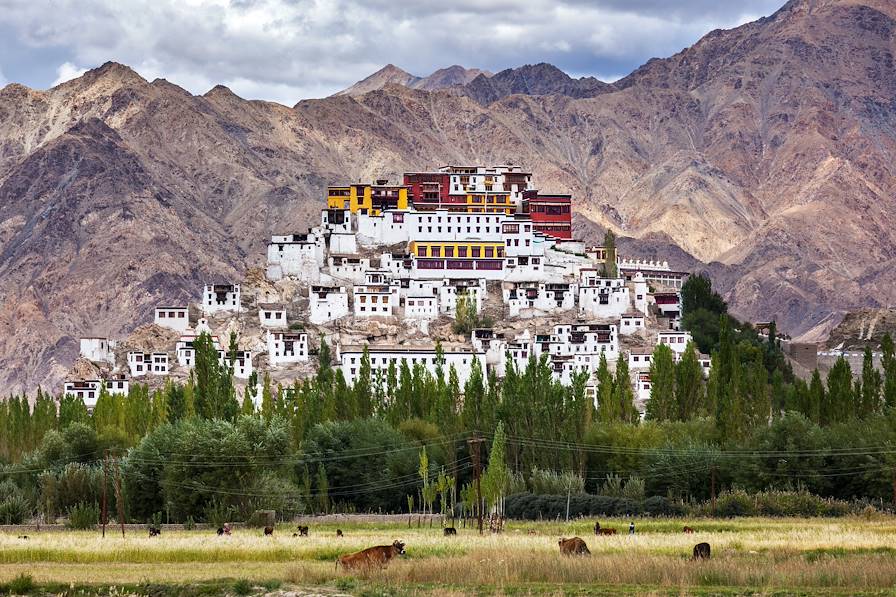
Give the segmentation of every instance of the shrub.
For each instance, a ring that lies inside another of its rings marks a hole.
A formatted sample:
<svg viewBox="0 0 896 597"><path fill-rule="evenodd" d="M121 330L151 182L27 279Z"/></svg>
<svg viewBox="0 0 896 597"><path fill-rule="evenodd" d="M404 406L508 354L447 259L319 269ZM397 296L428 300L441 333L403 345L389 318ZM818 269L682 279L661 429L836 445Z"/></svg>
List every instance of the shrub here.
<svg viewBox="0 0 896 597"><path fill-rule="evenodd" d="M225 523L230 522L234 512L233 507L220 501L214 497L208 504L205 509L205 517L206 521L216 528L222 527Z"/></svg>
<svg viewBox="0 0 896 597"><path fill-rule="evenodd" d="M6 497L0 504L0 524L14 525L23 523L30 513L30 509L28 503L22 496L13 494Z"/></svg>
<svg viewBox="0 0 896 597"><path fill-rule="evenodd" d="M847 502L818 496L805 490L791 491L763 491L751 494L741 490L732 490L721 493L718 497L715 512L713 512L711 501L704 502L692 508L692 515L713 515L723 517L752 516L799 517L808 517L827 516L832 517L843 516L859 510L863 504L857 502L854 507Z"/></svg>
<svg viewBox="0 0 896 597"><path fill-rule="evenodd" d="M233 587L235 594L242 596L249 595L252 591L252 584L246 579L240 579L235 581Z"/></svg>
<svg viewBox="0 0 896 597"><path fill-rule="evenodd" d="M68 521L66 525L68 528L76 530L87 530L95 528L99 521L99 509L97 503L86 503L82 502L71 507L68 512Z"/></svg>
<svg viewBox="0 0 896 597"><path fill-rule="evenodd" d="M276 522L276 512L273 510L255 510L249 517L247 521L247 526L252 527L261 528L274 525Z"/></svg>
<svg viewBox="0 0 896 597"><path fill-rule="evenodd" d="M571 496L569 500L569 517L612 516L621 516L645 513L652 514L675 514L681 512L681 508L672 504L666 497L657 496L644 500L632 500L620 497L581 494ZM511 495L506 499L505 510L507 517L515 519L553 519L566 517L567 497L559 495L539 495L528 493Z"/></svg>
<svg viewBox="0 0 896 597"><path fill-rule="evenodd" d="M0 593L8 593L12 595L24 595L30 593L36 588L32 576L22 573L7 583L5 584L0 584Z"/></svg>
<svg viewBox="0 0 896 597"><path fill-rule="evenodd" d="M186 520L184 522L183 526L184 530L194 530L196 526L195 521L192 516L187 516Z"/></svg>

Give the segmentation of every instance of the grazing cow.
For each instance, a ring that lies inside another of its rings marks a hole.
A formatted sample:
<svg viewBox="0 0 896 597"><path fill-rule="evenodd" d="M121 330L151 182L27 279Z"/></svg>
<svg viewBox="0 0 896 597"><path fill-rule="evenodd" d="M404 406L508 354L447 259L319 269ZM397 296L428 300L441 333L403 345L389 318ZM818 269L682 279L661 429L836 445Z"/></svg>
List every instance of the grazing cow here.
<svg viewBox="0 0 896 597"><path fill-rule="evenodd" d="M336 532L336 537L339 538L343 537L343 532L341 529L337 529Z"/></svg>
<svg viewBox="0 0 896 597"><path fill-rule="evenodd" d="M693 549L693 553L692 560L705 559L710 559L711 551L710 544L706 542L702 542L695 545Z"/></svg>
<svg viewBox="0 0 896 597"><path fill-rule="evenodd" d="M300 536L308 536L309 527L307 526L298 526L297 529L297 535Z"/></svg>
<svg viewBox="0 0 896 597"><path fill-rule="evenodd" d="M537 533L538 532L534 529L528 529L527 534L532 535L536 535Z"/></svg>
<svg viewBox="0 0 896 597"><path fill-rule="evenodd" d="M684 526L683 531L686 534L691 534L695 533L695 531L692 527L686 526Z"/></svg>
<svg viewBox="0 0 896 597"><path fill-rule="evenodd" d="M392 545L371 547L356 553L344 555L337 558L336 563L337 570L340 563L344 569L370 568L374 566L384 568L392 558L405 554L405 544L397 540Z"/></svg>
<svg viewBox="0 0 896 597"><path fill-rule="evenodd" d="M457 532L456 528L452 527L447 527L443 529L443 532L444 536L456 536Z"/></svg>
<svg viewBox="0 0 896 597"><path fill-rule="evenodd" d="M266 526L264 529L264 536L272 536L274 532L274 527L270 526Z"/></svg>
<svg viewBox="0 0 896 597"><path fill-rule="evenodd" d="M612 528L600 528L598 534L606 536L607 535L616 535L617 533L616 529Z"/></svg>
<svg viewBox="0 0 896 597"><path fill-rule="evenodd" d="M149 528L149 537L151 537L160 536L161 532L161 530L162 529L151 526Z"/></svg>
<svg viewBox="0 0 896 597"><path fill-rule="evenodd" d="M564 538L560 538L558 542L561 555L590 555L590 552L584 540L578 537L574 537L569 539Z"/></svg>

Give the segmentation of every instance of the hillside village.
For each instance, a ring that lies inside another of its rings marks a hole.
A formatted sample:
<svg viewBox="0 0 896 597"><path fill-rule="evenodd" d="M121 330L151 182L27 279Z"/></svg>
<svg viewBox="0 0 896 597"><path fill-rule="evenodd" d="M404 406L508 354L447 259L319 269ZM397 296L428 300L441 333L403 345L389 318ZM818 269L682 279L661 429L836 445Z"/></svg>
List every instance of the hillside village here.
<svg viewBox="0 0 896 597"><path fill-rule="evenodd" d="M688 273L672 271L666 262L634 259L617 254L614 245L590 246L572 237L572 197L537 191L531 174L514 165L492 166L445 166L433 171L405 173L400 185L385 180L329 187L319 224L306 232L273 235L268 245L266 271L250 270L244 280L208 280L192 305L157 305L152 324L140 326L126 339L81 338L79 356L61 390L82 399L92 410L103 387L111 394L127 394L132 380L155 385L188 378L195 359L194 342L204 332L211 336L221 363L231 365L235 379L260 401L259 378L267 373L274 383L286 384L314 373L321 338L332 347L335 360L348 385L356 381L365 347L375 376L403 360L435 370L439 343L447 368L454 367L463 386L477 360L482 369L503 377L510 358L518 368L546 354L555 378L567 385L578 371L591 374L587 392L596 397L595 373L603 354L612 371L621 358L628 363L637 408L642 412L650 394L649 366L655 344L668 344L678 358L685 349L691 334L679 329L680 289ZM707 376L711 360L703 354L699 359Z"/></svg>

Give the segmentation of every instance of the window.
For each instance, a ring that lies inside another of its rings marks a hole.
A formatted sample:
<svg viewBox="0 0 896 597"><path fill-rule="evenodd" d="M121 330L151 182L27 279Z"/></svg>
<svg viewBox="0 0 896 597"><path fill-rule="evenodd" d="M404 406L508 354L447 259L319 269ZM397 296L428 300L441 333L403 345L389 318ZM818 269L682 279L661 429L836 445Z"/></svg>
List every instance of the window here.
<svg viewBox="0 0 896 597"><path fill-rule="evenodd" d="M472 247L472 257L475 258L479 258L480 256L481 251L480 247Z"/></svg>
<svg viewBox="0 0 896 597"><path fill-rule="evenodd" d="M445 247L445 257L454 257L455 249L454 247Z"/></svg>
<svg viewBox="0 0 896 597"><path fill-rule="evenodd" d="M360 303L366 303L366 296L362 295L361 297L360 295Z"/></svg>
<svg viewBox="0 0 896 597"><path fill-rule="evenodd" d="M486 247L485 250L485 257L489 258L494 257L494 248L492 247Z"/></svg>
<svg viewBox="0 0 896 597"><path fill-rule="evenodd" d="M458 257L465 258L467 257L468 253L468 248L466 247L459 247L458 250Z"/></svg>

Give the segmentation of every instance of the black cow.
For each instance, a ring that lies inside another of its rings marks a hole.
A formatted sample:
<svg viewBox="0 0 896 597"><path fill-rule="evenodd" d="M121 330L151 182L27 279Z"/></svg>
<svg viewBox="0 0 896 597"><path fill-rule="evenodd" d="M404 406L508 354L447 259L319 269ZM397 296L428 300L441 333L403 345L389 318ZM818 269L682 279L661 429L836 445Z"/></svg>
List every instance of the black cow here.
<svg viewBox="0 0 896 597"><path fill-rule="evenodd" d="M336 537L338 538L343 537L343 532L341 529L337 529L336 532Z"/></svg>
<svg viewBox="0 0 896 597"><path fill-rule="evenodd" d="M149 537L153 537L162 535L161 534L161 529L153 526L149 526Z"/></svg>
<svg viewBox="0 0 896 597"><path fill-rule="evenodd" d="M710 559L711 551L710 544L706 542L702 542L695 545L693 549L693 553L692 560L705 559Z"/></svg>
<svg viewBox="0 0 896 597"><path fill-rule="evenodd" d="M264 528L264 536L272 536L274 532L274 527L270 526L268 526Z"/></svg>
<svg viewBox="0 0 896 597"><path fill-rule="evenodd" d="M444 536L450 536L457 535L457 531L456 528L452 527L447 527L442 530L444 531L443 532Z"/></svg>

